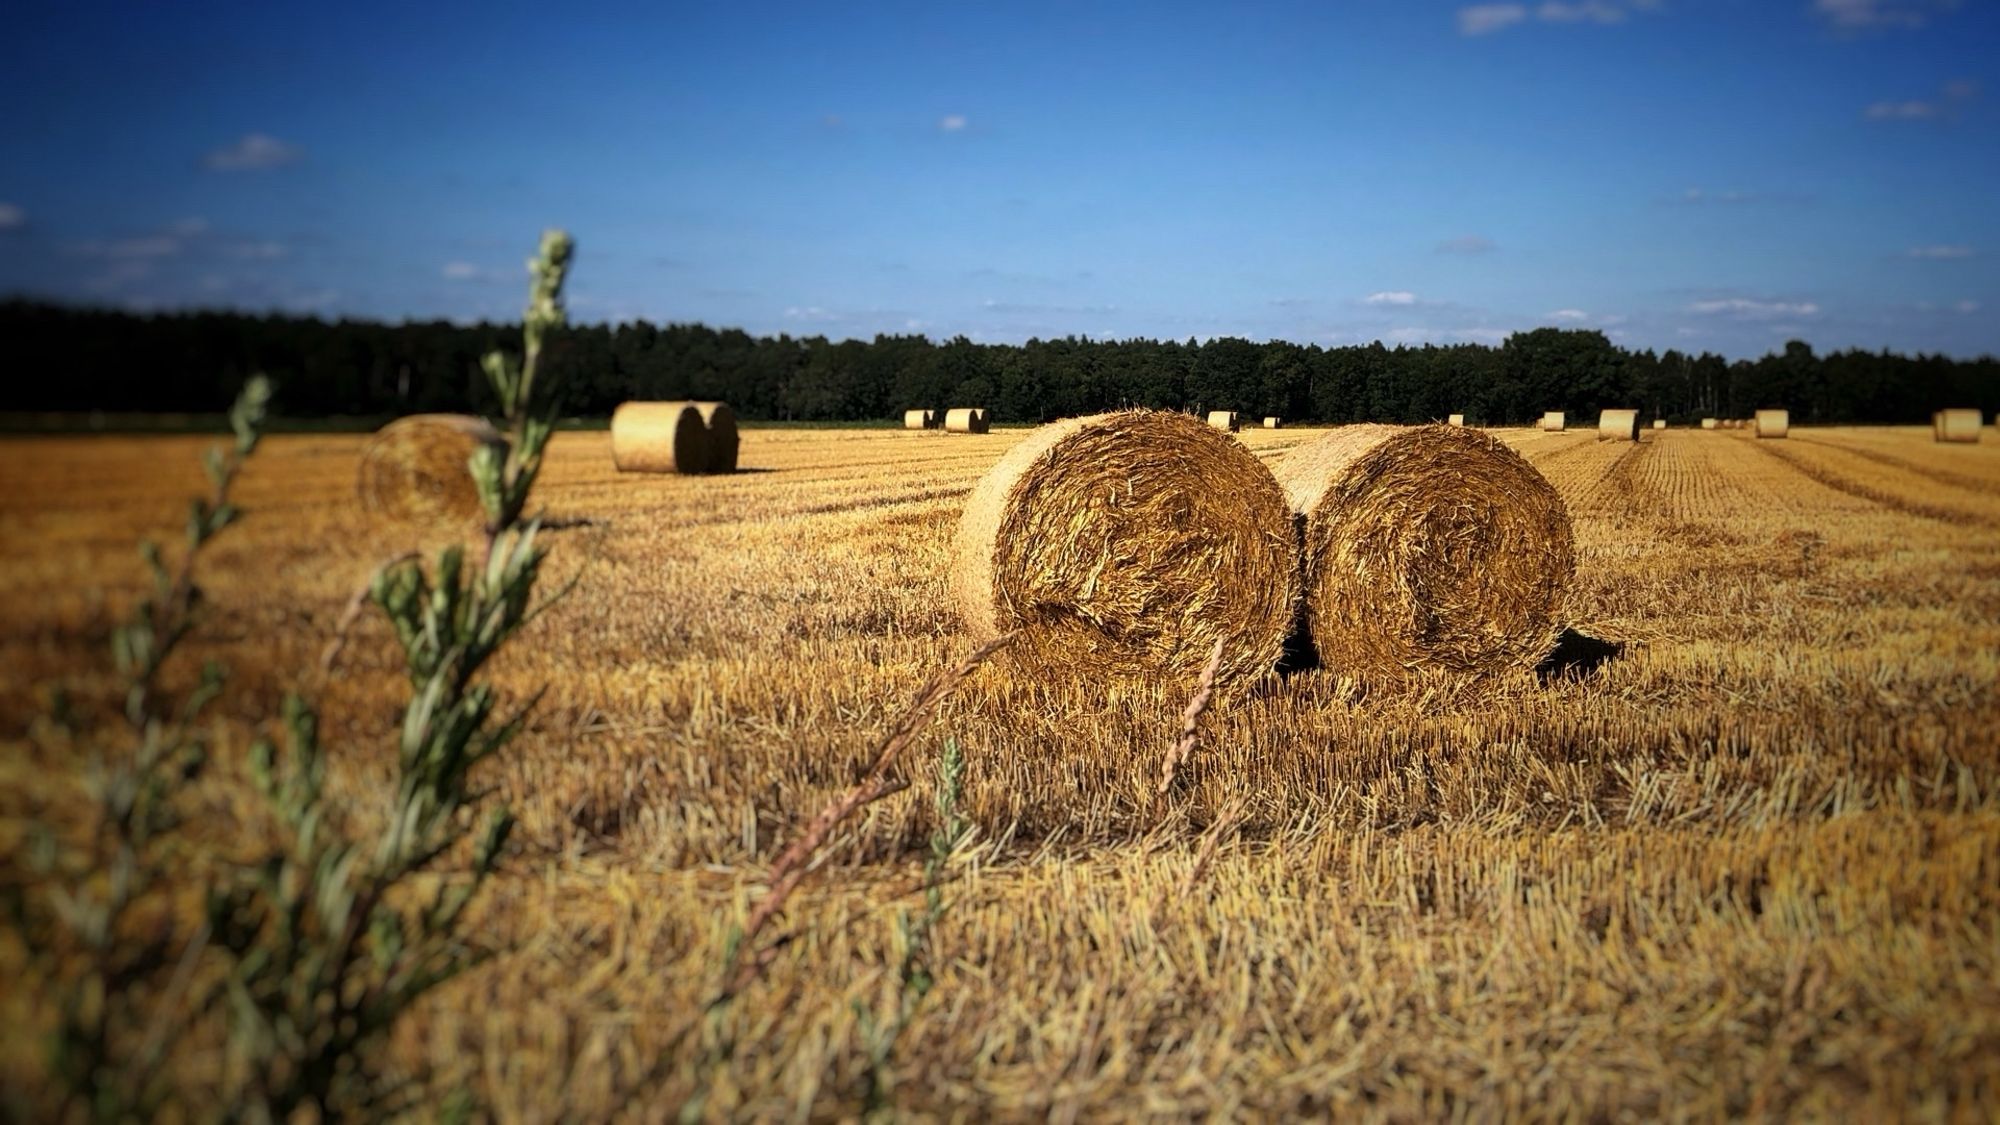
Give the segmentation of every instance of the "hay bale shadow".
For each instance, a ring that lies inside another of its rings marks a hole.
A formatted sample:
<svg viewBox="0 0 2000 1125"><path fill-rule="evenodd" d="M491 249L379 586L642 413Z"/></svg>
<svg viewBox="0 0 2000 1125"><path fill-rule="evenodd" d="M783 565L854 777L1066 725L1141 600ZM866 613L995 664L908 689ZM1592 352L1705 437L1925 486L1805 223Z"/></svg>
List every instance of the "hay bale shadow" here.
<svg viewBox="0 0 2000 1125"><path fill-rule="evenodd" d="M1626 643L1595 638L1571 628L1564 628L1556 647L1536 668L1537 677L1544 682L1573 675L1584 676L1593 673L1606 664L1620 657L1628 647Z"/></svg>

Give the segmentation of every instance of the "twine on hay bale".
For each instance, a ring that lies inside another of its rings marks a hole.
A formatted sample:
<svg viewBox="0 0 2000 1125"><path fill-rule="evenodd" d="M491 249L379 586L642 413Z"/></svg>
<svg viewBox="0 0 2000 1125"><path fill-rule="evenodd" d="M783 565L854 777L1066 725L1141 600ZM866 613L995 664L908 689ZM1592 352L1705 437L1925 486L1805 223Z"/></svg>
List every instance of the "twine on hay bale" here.
<svg viewBox="0 0 2000 1125"><path fill-rule="evenodd" d="M1228 432L1237 432L1240 427L1237 411L1210 411L1207 415L1207 422L1211 427Z"/></svg>
<svg viewBox="0 0 2000 1125"><path fill-rule="evenodd" d="M928 409L913 409L904 411L904 429L909 430L924 430L937 428L937 411Z"/></svg>
<svg viewBox="0 0 2000 1125"><path fill-rule="evenodd" d="M1338 674L1388 684L1438 672L1477 676L1533 667L1557 642L1559 605L1574 570L1575 548L1564 502L1545 478L1511 447L1481 430L1437 425L1409 427L1358 425L1339 428L1286 454L1274 467L1294 512L1304 518L1304 622L1323 666Z"/></svg>
<svg viewBox="0 0 2000 1125"><path fill-rule="evenodd" d="M950 433L984 434L988 432L989 426L986 408L955 408L948 411L945 418L944 429Z"/></svg>
<svg viewBox="0 0 2000 1125"><path fill-rule="evenodd" d="M468 415L426 414L403 417L387 424L370 437L361 454L357 483L360 504L369 517L401 523L429 524L484 522L485 514L468 462L481 446L505 447L505 438L484 419Z"/></svg>
<svg viewBox="0 0 2000 1125"><path fill-rule="evenodd" d="M726 403L710 401L635 402L622 403L613 413L610 429L614 465L620 472L683 473L728 473L736 471L740 441L733 411Z"/></svg>
<svg viewBox="0 0 2000 1125"><path fill-rule="evenodd" d="M1789 427L1789 412L1784 409L1763 409L1755 412L1754 422L1756 438L1783 438L1787 436Z"/></svg>
<svg viewBox="0 0 2000 1125"><path fill-rule="evenodd" d="M1255 454L1192 416L1170 411L1134 410L1070 419L1040 427L1011 449L974 488L956 531L951 579L954 596L970 632L982 640L1022 628L1009 652L1029 670L1070 679L1173 680L1190 687L1198 680L1218 639L1223 647L1217 684L1250 682L1275 668L1292 624L1298 585L1296 540L1284 493Z"/></svg>
<svg viewBox="0 0 2000 1125"><path fill-rule="evenodd" d="M1634 409L1607 409L1601 411L1597 431L1597 440L1639 441L1638 411Z"/></svg>
<svg viewBox="0 0 2000 1125"><path fill-rule="evenodd" d="M1565 427L1565 414L1561 411L1548 411L1543 414L1539 428L1546 431L1563 431Z"/></svg>
<svg viewBox="0 0 2000 1125"><path fill-rule="evenodd" d="M1934 440L1944 442L1964 442L1975 443L1979 441L1984 422L1982 411L1970 408L1955 408L1938 411L1934 418Z"/></svg>

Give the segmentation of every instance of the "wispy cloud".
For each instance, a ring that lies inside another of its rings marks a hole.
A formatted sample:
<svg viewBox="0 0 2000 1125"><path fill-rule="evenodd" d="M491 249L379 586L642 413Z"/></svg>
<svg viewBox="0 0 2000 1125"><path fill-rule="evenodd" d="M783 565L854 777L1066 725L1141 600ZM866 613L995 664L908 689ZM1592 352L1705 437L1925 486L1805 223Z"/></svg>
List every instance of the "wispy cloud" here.
<svg viewBox="0 0 2000 1125"><path fill-rule="evenodd" d="M1588 313L1582 310L1570 308L1554 310L1548 314L1549 319L1558 321L1577 322L1587 321L1589 317Z"/></svg>
<svg viewBox="0 0 2000 1125"><path fill-rule="evenodd" d="M1969 299L1958 300L1953 306L1954 311L1964 314L1970 314L1978 311L1981 307L1980 302Z"/></svg>
<svg viewBox="0 0 2000 1125"><path fill-rule="evenodd" d="M1816 15L1833 28L1844 31L1862 31L1886 28L1919 28L1929 23L1934 16L1948 12L1959 6L1958 0L1815 0L1813 8Z"/></svg>
<svg viewBox="0 0 2000 1125"><path fill-rule="evenodd" d="M1799 202L1807 198L1799 194L1735 189L1711 189L1690 186L1671 198L1670 202L1693 206L1716 205L1720 206L1757 204L1781 202Z"/></svg>
<svg viewBox="0 0 2000 1125"><path fill-rule="evenodd" d="M461 281L481 280L487 278L487 272L475 264L462 261L451 261L441 267L441 276L448 280Z"/></svg>
<svg viewBox="0 0 2000 1125"><path fill-rule="evenodd" d="M1963 245L1929 245L1909 248L1906 252L1906 257L1923 260L1946 260L1970 258L1975 254L1971 247Z"/></svg>
<svg viewBox="0 0 2000 1125"><path fill-rule="evenodd" d="M969 126L969 119L963 114L950 114L939 119L937 126L940 131L949 133L963 131Z"/></svg>
<svg viewBox="0 0 2000 1125"><path fill-rule="evenodd" d="M1460 8L1457 15L1460 34L1466 36L1476 36L1490 34L1528 19L1525 5L1517 3L1497 3L1477 5Z"/></svg>
<svg viewBox="0 0 2000 1125"><path fill-rule="evenodd" d="M1363 299L1362 303L1373 306L1410 306L1417 303L1417 298L1414 293L1406 291L1382 291L1371 294Z"/></svg>
<svg viewBox="0 0 2000 1125"><path fill-rule="evenodd" d="M782 316L788 320L815 323L833 323L843 319L840 315L817 305L813 306L792 306L785 309Z"/></svg>
<svg viewBox="0 0 2000 1125"><path fill-rule="evenodd" d="M1792 302L1773 300L1762 300L1736 297L1696 301L1687 307L1690 312L1706 316L1724 317L1740 321L1765 321L1783 318L1816 316L1820 311L1819 305L1809 301Z"/></svg>
<svg viewBox="0 0 2000 1125"><path fill-rule="evenodd" d="M19 229L25 225L27 220L25 209L15 204L0 201L0 231Z"/></svg>
<svg viewBox="0 0 2000 1125"><path fill-rule="evenodd" d="M1462 255L1477 255L1489 253L1496 249L1495 243L1482 235L1464 235L1439 242L1437 252Z"/></svg>
<svg viewBox="0 0 2000 1125"><path fill-rule="evenodd" d="M303 159L303 149L263 133L252 133L245 135L233 143L211 151L203 159L204 166L215 171L246 171L271 169L295 163Z"/></svg>
<svg viewBox="0 0 2000 1125"><path fill-rule="evenodd" d="M1962 106L1977 96L1980 86L1971 80L1956 80L1945 85L1937 98L1928 100L1916 99L1876 101L1867 106L1861 115L1867 121L1909 121L1933 119L1955 115Z"/></svg>
<svg viewBox="0 0 2000 1125"><path fill-rule="evenodd" d="M1546 0L1532 6L1522 3L1491 3L1461 7L1456 14L1460 35L1471 37L1491 34L1531 21L1555 24L1585 24L1612 25L1627 22L1633 12L1657 10L1660 5L1658 0Z"/></svg>

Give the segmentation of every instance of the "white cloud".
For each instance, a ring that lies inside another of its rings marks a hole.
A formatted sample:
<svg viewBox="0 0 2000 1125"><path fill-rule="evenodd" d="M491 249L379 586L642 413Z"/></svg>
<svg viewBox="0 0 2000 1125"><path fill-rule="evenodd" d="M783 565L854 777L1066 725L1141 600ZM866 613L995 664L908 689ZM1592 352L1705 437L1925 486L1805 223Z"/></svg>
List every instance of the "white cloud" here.
<svg viewBox="0 0 2000 1125"><path fill-rule="evenodd" d="M441 275L445 278L451 280L474 280L480 278L484 272L477 266L471 263L459 261L445 263L441 270Z"/></svg>
<svg viewBox="0 0 2000 1125"><path fill-rule="evenodd" d="M785 309L782 315L787 319L818 323L827 323L837 321L842 318L837 314L818 306L792 306Z"/></svg>
<svg viewBox="0 0 2000 1125"><path fill-rule="evenodd" d="M1979 301L1968 299L1962 299L1952 306L1955 311L1966 314L1977 312L1981 307Z"/></svg>
<svg viewBox="0 0 2000 1125"><path fill-rule="evenodd" d="M1916 28L1926 25L1933 15L1956 8L1959 0L1815 0L1814 9L1818 16L1836 29L1854 31L1891 27Z"/></svg>
<svg viewBox="0 0 2000 1125"><path fill-rule="evenodd" d="M20 206L10 203L0 202L0 230L7 230L18 229L26 224L26 212Z"/></svg>
<svg viewBox="0 0 2000 1125"><path fill-rule="evenodd" d="M1962 245L1929 245L1910 248L1906 253L1909 258L1925 260L1945 260L1970 258L1974 252L1971 247Z"/></svg>
<svg viewBox="0 0 2000 1125"><path fill-rule="evenodd" d="M1498 3L1471 6L1458 9L1458 22L1460 33L1465 36L1477 36L1492 33L1521 22L1527 18L1527 8L1520 3Z"/></svg>
<svg viewBox="0 0 2000 1125"><path fill-rule="evenodd" d="M956 132L964 130L969 124L968 117L958 114L951 114L941 118L938 123L938 128L944 132Z"/></svg>
<svg viewBox="0 0 2000 1125"><path fill-rule="evenodd" d="M1537 18L1546 22L1592 22L1602 24L1622 23L1626 18L1626 14L1622 9L1600 0L1585 0L1579 3L1563 3L1556 0L1548 0L1536 9Z"/></svg>
<svg viewBox="0 0 2000 1125"><path fill-rule="evenodd" d="M204 158L204 165L212 170L227 171L261 170L275 168L294 163L303 158L303 150L263 133L250 133L231 144L209 152Z"/></svg>
<svg viewBox="0 0 2000 1125"><path fill-rule="evenodd" d="M1940 114L1939 107L1932 103L1916 100L1901 101L1885 101L1873 103L1864 110L1864 119L1873 121L1894 120L1917 120L1933 118Z"/></svg>
<svg viewBox="0 0 2000 1125"><path fill-rule="evenodd" d="M1479 235L1465 235L1443 241L1437 245L1437 252L1467 255L1477 255L1487 253L1497 248L1491 240Z"/></svg>
<svg viewBox="0 0 2000 1125"><path fill-rule="evenodd" d="M1549 318L1553 320L1578 322L1589 320L1589 315L1586 311L1570 308L1556 310L1548 314Z"/></svg>
<svg viewBox="0 0 2000 1125"><path fill-rule="evenodd" d="M1698 301L1689 306L1689 311L1702 315L1723 316L1742 321L1762 321L1785 317L1814 317L1821 311L1814 302L1763 301L1745 298L1725 298Z"/></svg>
<svg viewBox="0 0 2000 1125"><path fill-rule="evenodd" d="M1364 304L1376 306L1407 306L1414 305L1417 300L1415 294L1407 291L1383 291L1374 293L1363 299Z"/></svg>

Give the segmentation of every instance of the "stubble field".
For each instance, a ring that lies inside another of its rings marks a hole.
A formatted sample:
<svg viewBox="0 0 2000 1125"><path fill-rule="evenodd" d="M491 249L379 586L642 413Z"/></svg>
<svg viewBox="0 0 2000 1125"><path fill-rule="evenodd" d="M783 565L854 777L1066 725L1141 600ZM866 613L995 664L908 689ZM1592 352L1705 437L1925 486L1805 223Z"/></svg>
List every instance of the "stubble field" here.
<svg viewBox="0 0 2000 1125"><path fill-rule="evenodd" d="M1151 798L1188 701L1183 686L1129 691L1025 677L996 659L945 705L901 770L914 782L843 833L786 914L793 941L727 1016L739 1049L715 1075L697 1067L701 1004L715 991L725 938L800 825L849 784L920 685L971 648L946 593L951 533L970 487L1025 431L973 436L879 430L746 429L740 474L724 478L619 476L603 434L560 434L537 494L553 519L551 578L580 582L497 666L508 699L549 688L527 734L483 778L521 819L512 851L478 908L478 938L499 952L398 1032L397 1056L439 1092L465 1088L500 1121L658 1118L706 1081L713 1116L818 1120L856 1114L864 1062L854 1006L888 1010L899 960L897 912L919 910L932 769L946 737L963 747L972 838L954 857L934 944L938 981L896 1047L892 1104L908 1118L1354 1116L1991 1118L2000 1111L2000 439L1947 447L1914 428L1797 429L1784 441L1682 429L1600 444L1591 432L1496 431L1544 472L1571 507L1578 571L1565 619L1592 658L1459 697L1367 695L1331 669L1298 670L1205 715L1196 753L1163 811ZM406 683L385 624L365 614L329 675L317 665L359 583L410 541L367 524L353 497L358 437L269 438L238 487L246 520L216 543L192 654L233 668L217 734L223 766L198 785L199 835L221 855L253 853L236 754L287 689L305 688L323 709L333 792L364 830L396 771L392 729ZM46 439L1 442L0 849L16 851L30 821L73 815L81 766L22 736L55 682L103 703L108 627L141 586L136 537L175 541L206 439ZM6 1080L24 1080L36 1015L4 1000ZM1315 431L1243 433L1273 461ZM203 1065L199 1026L189 1030L187 1066Z"/></svg>

